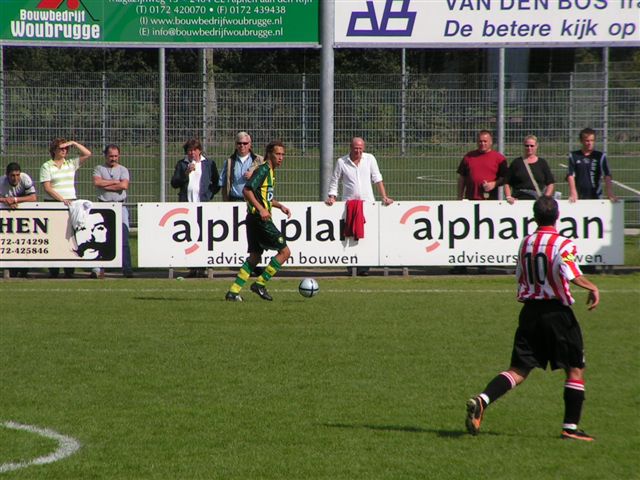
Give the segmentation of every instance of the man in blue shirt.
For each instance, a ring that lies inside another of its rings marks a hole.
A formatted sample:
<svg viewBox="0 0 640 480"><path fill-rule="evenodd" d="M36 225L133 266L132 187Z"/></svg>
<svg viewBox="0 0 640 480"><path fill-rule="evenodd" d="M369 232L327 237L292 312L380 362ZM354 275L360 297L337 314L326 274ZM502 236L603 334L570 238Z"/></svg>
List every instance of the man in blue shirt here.
<svg viewBox="0 0 640 480"><path fill-rule="evenodd" d="M578 199L597 199L602 198L603 189L602 182L604 178L605 193L607 198L613 202L617 201L617 197L613 193L612 178L607 159L606 154L602 152L595 150L595 144L596 132L590 128L585 128L580 133L579 137L582 144L582 149L574 151L569 154L569 161L567 179L569 187L569 201L574 202Z"/></svg>
<svg viewBox="0 0 640 480"><path fill-rule="evenodd" d="M260 165L264 163L263 157L254 153L252 149L252 141L251 137L247 132L241 131L236 134L235 141L235 151L225 161L223 165L219 181L224 201L240 202L244 202L243 190L246 183L255 169Z"/></svg>

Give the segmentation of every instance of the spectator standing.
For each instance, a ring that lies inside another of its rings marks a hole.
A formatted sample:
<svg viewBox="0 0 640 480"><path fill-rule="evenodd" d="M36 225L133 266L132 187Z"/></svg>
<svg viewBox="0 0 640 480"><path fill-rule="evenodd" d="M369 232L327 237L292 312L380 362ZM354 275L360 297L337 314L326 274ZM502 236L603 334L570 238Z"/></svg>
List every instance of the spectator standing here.
<svg viewBox="0 0 640 480"><path fill-rule="evenodd" d="M49 150L51 159L43 164L40 170L40 182L45 193L45 201L55 201L64 203L67 207L76 199L75 180L76 171L81 167L92 154L91 151L81 144L75 141L69 141L63 138L55 138L50 144ZM71 147L75 147L80 153L79 157L67 158ZM59 273L59 269L54 267L49 269L51 278L57 278ZM74 274L74 268L65 268L65 277L72 278Z"/></svg>
<svg viewBox="0 0 640 480"><path fill-rule="evenodd" d="M498 200L498 187L503 185L508 169L505 157L500 153L492 149L493 139L491 132L482 129L477 136L477 149L468 153L464 156L457 169L458 176L458 200L466 199L473 200Z"/></svg>
<svg viewBox="0 0 640 480"><path fill-rule="evenodd" d="M130 180L129 170L120 163L120 149L118 145L114 144L110 144L105 147L104 151L105 163L94 168L93 177L93 183L96 188L97 198L99 202L122 203L122 267L123 275L128 278L133 277L133 272L130 247L129 242L129 213L125 203ZM91 277L96 278L103 275L102 269L94 270Z"/></svg>
<svg viewBox="0 0 640 480"><path fill-rule="evenodd" d="M244 195L248 205L246 220L246 230L249 256L242 265L234 282L225 296L226 301L242 301L240 291L251 275L253 271L261 260L264 250L277 250L277 254L271 258L270 262L263 272L249 288L264 300L272 301L272 297L268 293L265 285L281 268L290 256L290 251L282 234L274 224L271 216L272 208L279 208L289 219L291 215L290 210L274 198L275 176L275 170L282 165L285 155L285 147L281 141L272 141L267 145L265 153L265 163L259 166L244 187Z"/></svg>
<svg viewBox="0 0 640 480"><path fill-rule="evenodd" d="M365 152L365 140L360 137L353 137L350 146L350 153L337 159L329 185L327 198L324 203L331 206L336 202L340 180L342 183L342 201L361 200L374 203L375 199L372 184L375 184L385 206L393 203L393 199L387 196L386 190L383 181L375 156ZM361 276L368 275L369 267L357 267L357 274Z"/></svg>
<svg viewBox="0 0 640 480"><path fill-rule="evenodd" d="M221 187L222 196L225 202L244 202L245 200L243 193L244 185L258 166L264 163L264 158L254 153L252 149L252 138L247 132L241 131L236 134L235 139L235 151L227 158L223 164L218 185Z"/></svg>
<svg viewBox="0 0 640 480"><path fill-rule="evenodd" d="M480 130L477 135L477 149L469 152L464 156L457 169L458 176L457 191L457 200L497 200L499 196L499 188L503 183L508 171L508 167L506 159L501 153L493 150L493 135L487 130ZM450 272L456 274L463 274L467 272L467 266L456 266ZM479 266L479 273L486 273L486 266Z"/></svg>
<svg viewBox="0 0 640 480"><path fill-rule="evenodd" d="M536 135L529 135L524 138L524 155L513 160L509 167L505 181L504 188L505 198L509 204L513 204L516 199L530 200L534 200L542 195L553 196L555 179L545 159L537 156L538 142Z"/></svg>
<svg viewBox="0 0 640 480"><path fill-rule="evenodd" d="M607 158L605 153L595 150L596 132L590 128L584 128L579 135L579 139L582 144L582 149L574 151L569 154L567 180L569 188L569 201L572 203L579 199L601 199L603 194L602 182L603 178L606 197L614 203L619 199L613 193L612 177Z"/></svg>
<svg viewBox="0 0 640 480"><path fill-rule="evenodd" d="M178 201L195 203L211 201L216 193L220 190L219 181L219 175L216 164L213 160L208 159L202 152L202 145L199 139L195 138L191 138L185 142L183 146L185 157L177 162L171 181L171 187L178 189ZM204 277L205 268L189 268L189 277Z"/></svg>
<svg viewBox="0 0 640 480"><path fill-rule="evenodd" d="M585 396L584 377L585 360L581 328L571 308L574 301L570 291L570 282L589 291L587 301L590 311L597 306L600 298L598 288L583 275L575 260L577 249L571 240L560 235L555 227L559 214L557 202L552 197L540 196L533 205L534 218L539 227L533 234L526 236L519 247L516 274L518 285L517 299L523 304L519 317L519 324L515 334L509 369L495 376L479 395L468 400L466 426L469 433L475 436L479 433L485 410L493 402L523 382L534 368L546 369L548 363L552 370L563 368L566 374L564 386L564 418L560 438L587 441L592 441L593 437L578 428Z"/></svg>
<svg viewBox="0 0 640 480"><path fill-rule="evenodd" d="M0 205L4 205L6 208L17 209L20 203L27 202L36 202L37 198L36 189L30 176L22 171L19 163L11 162L6 166L6 174L0 178ZM28 278L28 268L14 268L9 270L10 277L19 277Z"/></svg>

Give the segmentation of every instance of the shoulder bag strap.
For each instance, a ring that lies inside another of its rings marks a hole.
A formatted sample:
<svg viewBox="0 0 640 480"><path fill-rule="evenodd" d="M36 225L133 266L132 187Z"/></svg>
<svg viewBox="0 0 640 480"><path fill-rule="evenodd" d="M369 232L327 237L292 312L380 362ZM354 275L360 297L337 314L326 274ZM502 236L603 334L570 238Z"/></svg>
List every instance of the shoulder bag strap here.
<svg viewBox="0 0 640 480"><path fill-rule="evenodd" d="M539 198L542 194L541 191L533 175L530 167L527 161L523 157L523 162L527 171L528 174L534 186L536 192Z"/></svg>

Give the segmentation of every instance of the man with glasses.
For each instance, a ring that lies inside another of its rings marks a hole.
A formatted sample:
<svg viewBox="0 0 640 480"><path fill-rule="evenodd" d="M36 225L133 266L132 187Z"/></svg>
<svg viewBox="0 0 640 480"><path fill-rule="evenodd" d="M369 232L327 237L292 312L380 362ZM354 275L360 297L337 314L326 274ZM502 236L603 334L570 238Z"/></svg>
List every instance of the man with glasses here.
<svg viewBox="0 0 640 480"><path fill-rule="evenodd" d="M223 165L219 181L224 201L231 202L245 202L243 192L245 184L255 169L260 165L264 163L263 157L252 152L252 140L250 135L244 131L239 131L235 137L235 150L225 161Z"/></svg>

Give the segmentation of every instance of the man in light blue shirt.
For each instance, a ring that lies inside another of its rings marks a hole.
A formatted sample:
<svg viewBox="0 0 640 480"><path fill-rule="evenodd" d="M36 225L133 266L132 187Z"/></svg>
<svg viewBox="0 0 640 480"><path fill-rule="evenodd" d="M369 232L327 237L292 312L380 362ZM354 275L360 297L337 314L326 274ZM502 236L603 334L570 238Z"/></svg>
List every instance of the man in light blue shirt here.
<svg viewBox="0 0 640 480"><path fill-rule="evenodd" d="M241 131L236 134L235 139L235 151L225 161L222 167L219 181L224 201L240 202L244 202L243 190L246 182L251 176L254 170L260 165L264 163L263 157L254 153L252 149L252 141L251 137L247 132Z"/></svg>

